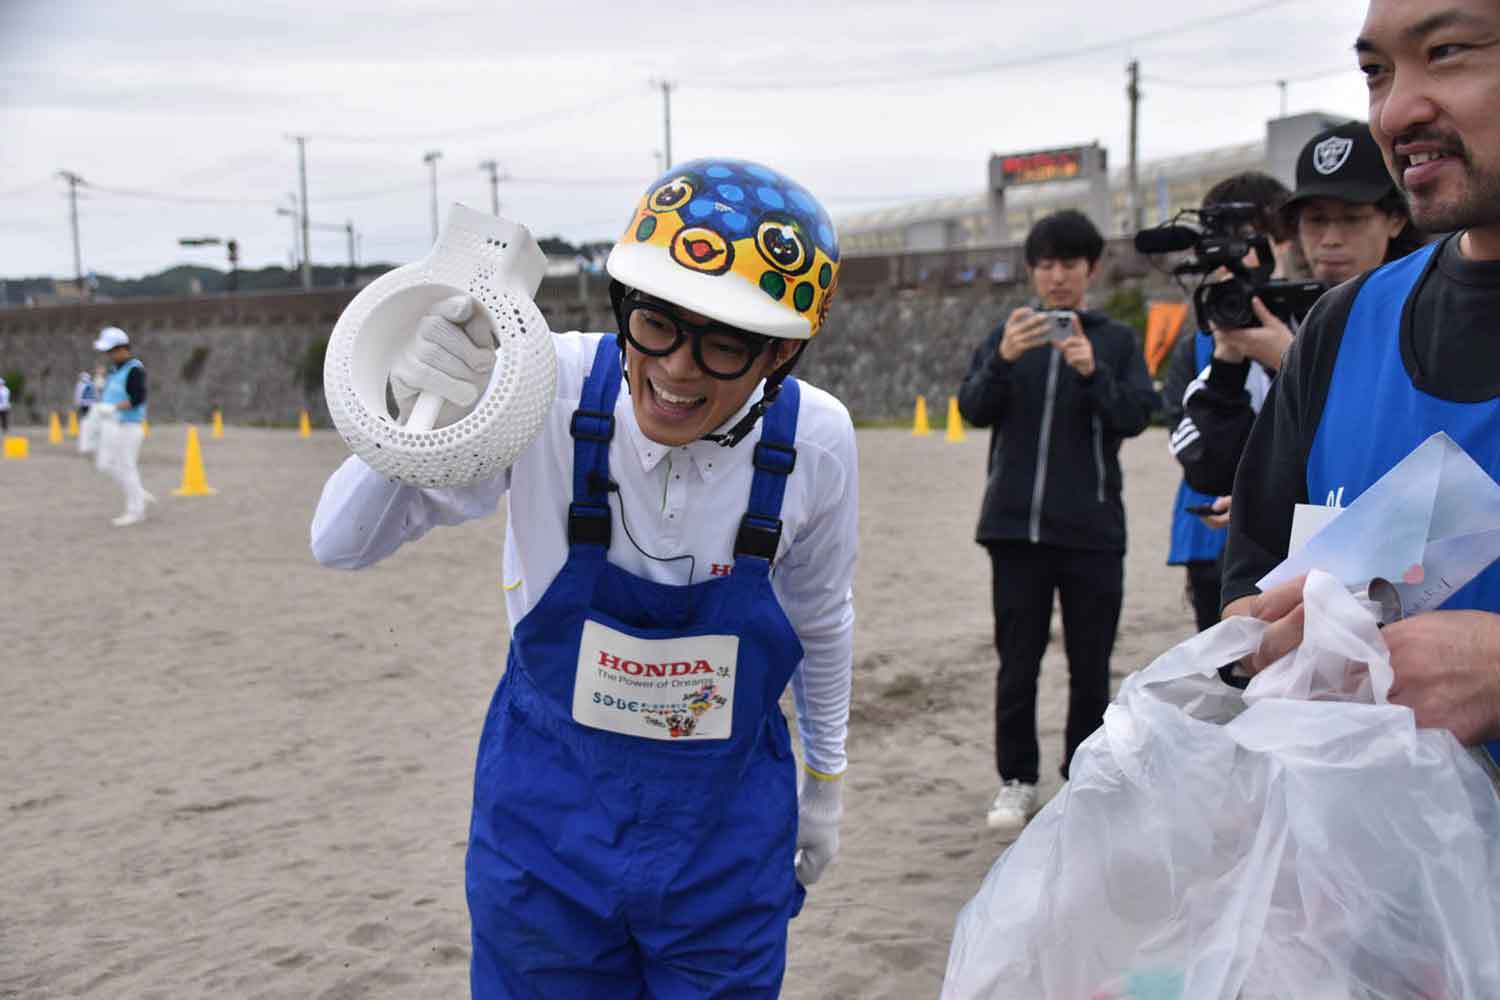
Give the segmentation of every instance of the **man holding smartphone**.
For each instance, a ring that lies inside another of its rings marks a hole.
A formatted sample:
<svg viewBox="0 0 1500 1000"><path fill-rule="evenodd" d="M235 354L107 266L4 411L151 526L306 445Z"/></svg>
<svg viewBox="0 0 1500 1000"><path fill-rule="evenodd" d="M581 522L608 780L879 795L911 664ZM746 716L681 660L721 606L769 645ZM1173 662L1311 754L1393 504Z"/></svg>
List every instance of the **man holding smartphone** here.
<svg viewBox="0 0 1500 1000"><path fill-rule="evenodd" d="M959 412L973 425L992 428L987 483L976 538L990 553L996 648L999 656L996 705L996 760L1001 786L986 815L989 827L1016 835L1036 810L1040 766L1036 714L1037 680L1048 641L1054 590L1059 594L1071 682L1063 776L1078 745L1099 726L1109 699L1109 664L1122 600L1125 529L1118 451L1121 441L1143 431L1158 403L1134 329L1085 308L1088 290L1105 245L1096 227L1081 212L1065 211L1041 219L1028 234L1024 250L1036 302L1017 310L978 347L959 393Z"/></svg>

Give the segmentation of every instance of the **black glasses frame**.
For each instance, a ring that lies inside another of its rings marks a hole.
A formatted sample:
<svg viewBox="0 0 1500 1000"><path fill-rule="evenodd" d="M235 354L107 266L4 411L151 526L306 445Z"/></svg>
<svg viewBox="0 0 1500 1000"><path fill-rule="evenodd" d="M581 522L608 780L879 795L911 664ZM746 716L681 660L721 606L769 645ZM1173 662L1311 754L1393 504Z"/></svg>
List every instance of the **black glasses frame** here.
<svg viewBox="0 0 1500 1000"><path fill-rule="evenodd" d="M726 381L737 379L747 373L769 346L772 338L720 324L697 325L684 320L670 305L658 301L630 296L621 304L620 321L622 335L640 353L654 357L666 357L679 349L685 339L691 338L691 352L696 365L709 377ZM706 336L723 336L732 338L743 343L747 350L746 362L739 370L729 373L714 370L703 360L702 339ZM664 348L650 348L640 343L630 332L630 319L635 312L643 309L657 313L671 322L675 331L671 344Z"/></svg>

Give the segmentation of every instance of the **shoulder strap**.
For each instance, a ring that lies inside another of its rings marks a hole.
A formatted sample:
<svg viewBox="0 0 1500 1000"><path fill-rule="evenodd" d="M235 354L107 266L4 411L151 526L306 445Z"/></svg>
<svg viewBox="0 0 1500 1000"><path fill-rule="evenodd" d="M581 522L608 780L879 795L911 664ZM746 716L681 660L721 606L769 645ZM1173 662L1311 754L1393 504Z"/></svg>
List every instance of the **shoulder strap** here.
<svg viewBox="0 0 1500 1000"><path fill-rule="evenodd" d="M782 384L779 395L763 417L761 436L753 452L754 475L746 512L742 518L735 545L735 558L744 555L773 561L782 532L781 510L786 482L796 463L795 437L800 405L800 388L796 379L788 377Z"/></svg>
<svg viewBox="0 0 1500 1000"><path fill-rule="evenodd" d="M608 498L610 484L608 452L615 428L614 408L622 377L619 346L615 337L610 335L600 339L591 370L582 387L579 404L570 421L570 433L574 441L573 470L573 498L569 508L568 544L592 544L608 547L611 539L611 512Z"/></svg>

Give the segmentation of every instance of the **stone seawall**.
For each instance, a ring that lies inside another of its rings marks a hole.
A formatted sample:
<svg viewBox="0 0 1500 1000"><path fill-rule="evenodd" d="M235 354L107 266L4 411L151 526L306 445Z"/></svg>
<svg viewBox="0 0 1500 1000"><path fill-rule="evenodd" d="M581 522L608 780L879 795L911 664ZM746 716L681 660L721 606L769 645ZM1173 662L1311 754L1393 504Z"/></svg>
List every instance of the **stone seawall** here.
<svg viewBox="0 0 1500 1000"><path fill-rule="evenodd" d="M352 290L305 293L140 301L0 312L0 374L18 373L25 381L13 396L13 421L19 424L43 422L51 411L66 412L79 370L91 370L98 359L89 345L100 327L114 323L127 330L150 375L150 416L155 422L207 421L217 406L230 424L293 425L304 408L317 426L329 426L321 388L321 364L325 342ZM1027 293L1021 285L978 283L963 287L891 289L845 295L831 310L826 328L809 347L797 374L842 398L857 421L909 420L916 395L925 395L935 425L944 418L947 396L955 394L976 345ZM581 288L575 279L545 284L538 301L553 330L614 329L603 282Z"/></svg>

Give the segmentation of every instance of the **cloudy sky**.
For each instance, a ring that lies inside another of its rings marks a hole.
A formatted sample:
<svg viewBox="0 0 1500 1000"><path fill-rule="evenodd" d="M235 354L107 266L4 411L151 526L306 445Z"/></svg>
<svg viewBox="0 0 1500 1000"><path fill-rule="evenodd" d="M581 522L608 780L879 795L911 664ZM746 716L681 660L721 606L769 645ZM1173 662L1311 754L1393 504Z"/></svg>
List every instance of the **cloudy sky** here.
<svg viewBox="0 0 1500 1000"><path fill-rule="evenodd" d="M502 211L538 233L581 239L614 238L658 166L663 140L661 80L672 81L672 159L728 154L776 165L818 194L836 217L918 198L980 191L989 153L1100 141L1117 167L1126 159L1125 64L1136 57L1142 65L1141 156L1148 159L1259 138L1280 108L1283 78L1288 109L1363 116L1366 98L1351 50L1365 0L1215 0L1169 5L1156 0L924 0L812 0L690 4L473 0L267 0L221 5L192 0L0 0L0 276L71 275L72 251L63 169L83 177L79 209L84 270L131 277L179 263L222 264L222 251L179 248L181 235L238 238L245 267L288 262L293 220L277 214L297 188L297 147L287 136L306 135L313 259L343 262L346 220L360 233L361 260L406 261L422 255L431 241L427 151L438 151L438 199L489 208L489 182L479 163L494 158L510 178L501 184Z"/></svg>

